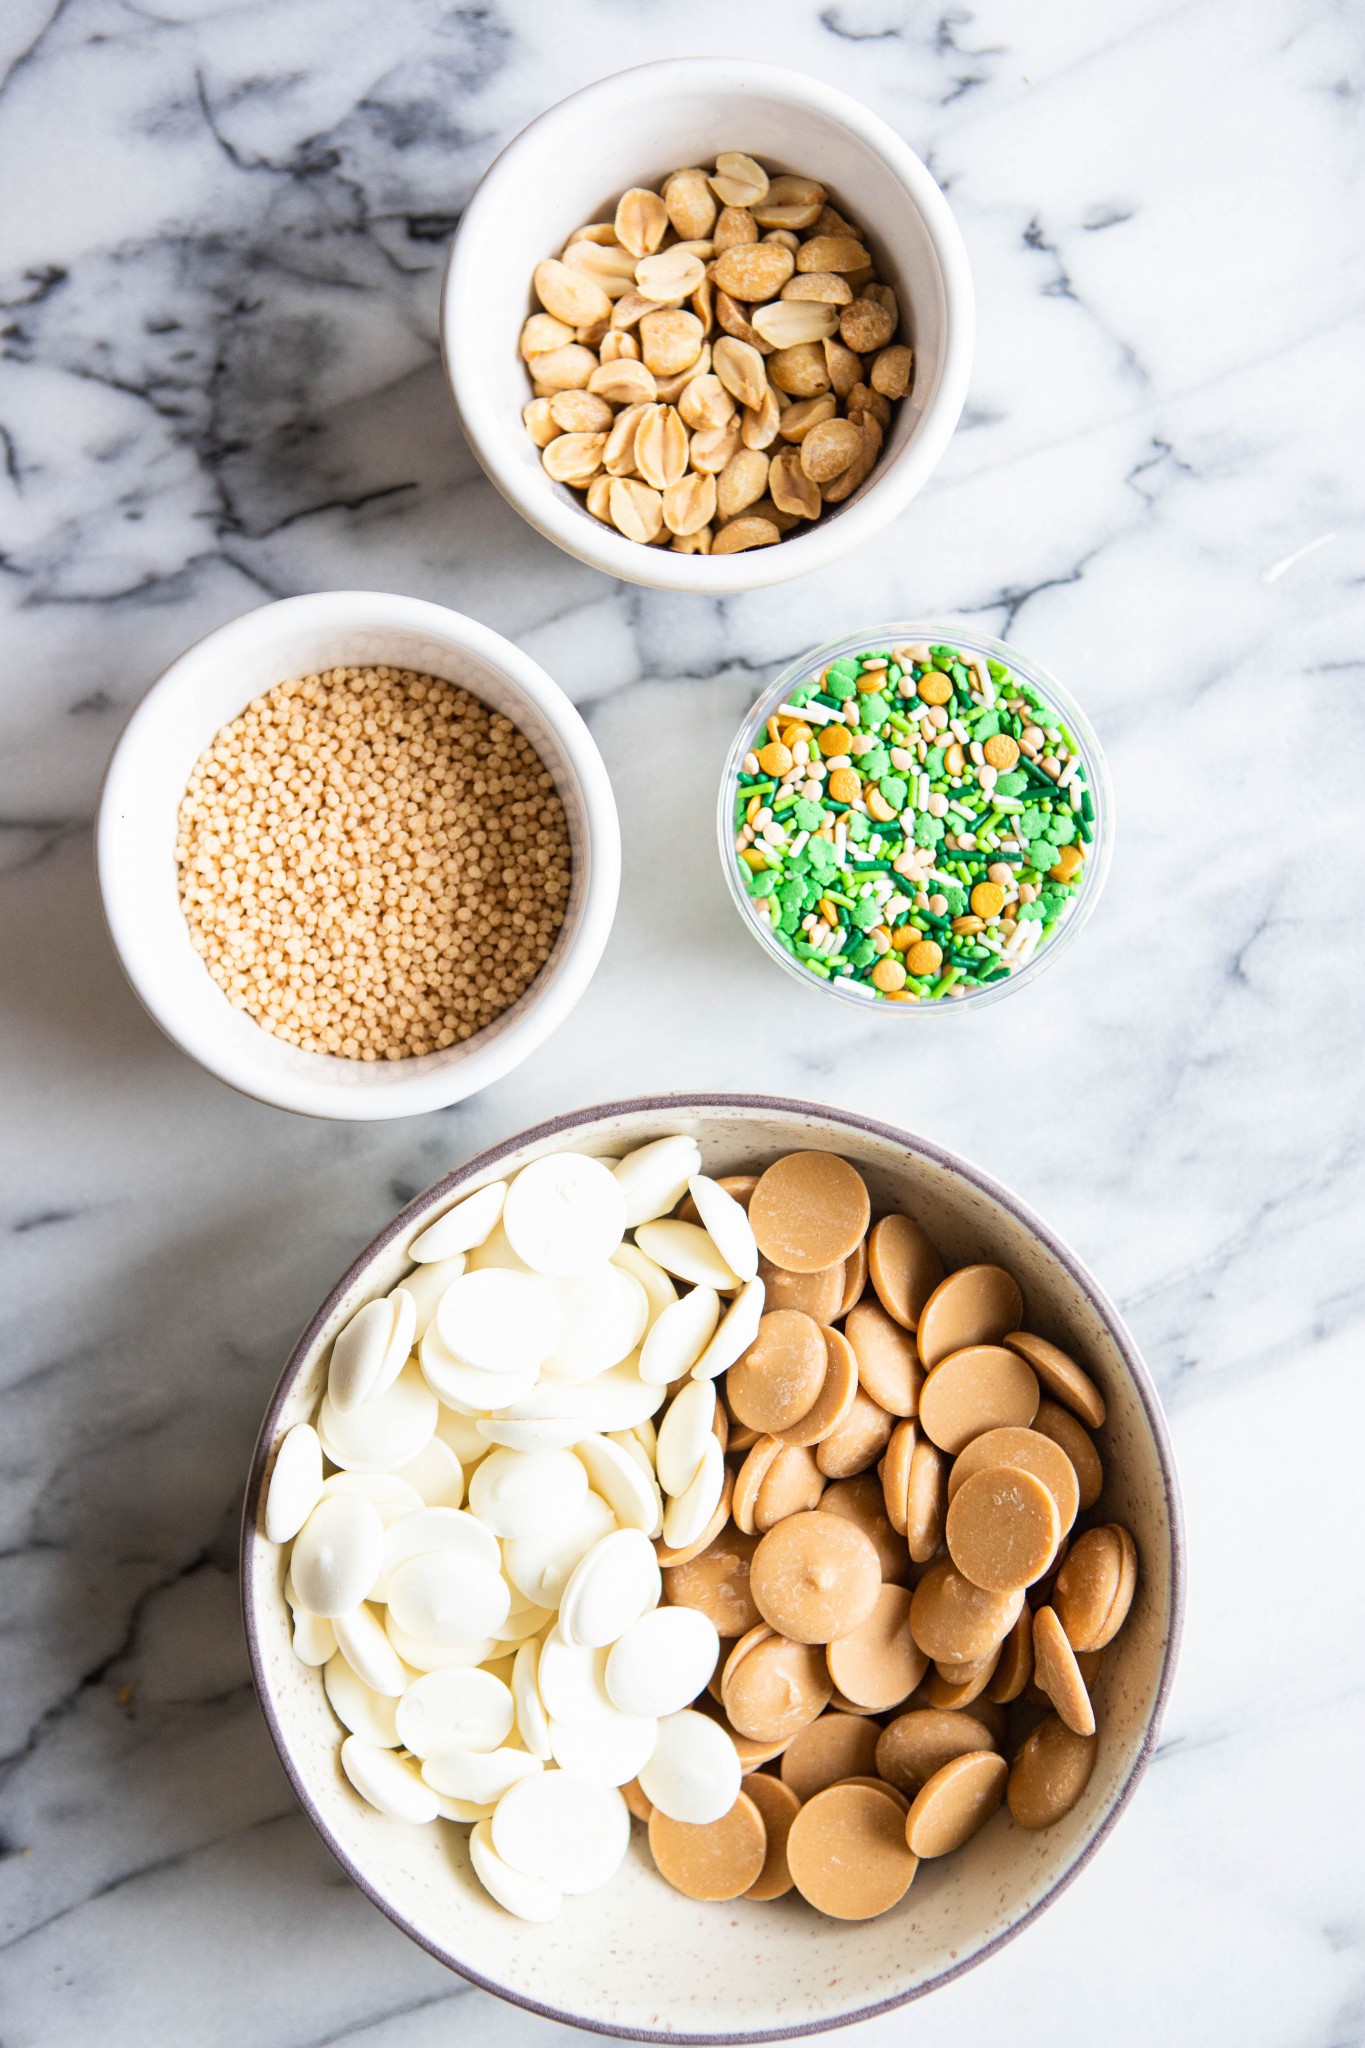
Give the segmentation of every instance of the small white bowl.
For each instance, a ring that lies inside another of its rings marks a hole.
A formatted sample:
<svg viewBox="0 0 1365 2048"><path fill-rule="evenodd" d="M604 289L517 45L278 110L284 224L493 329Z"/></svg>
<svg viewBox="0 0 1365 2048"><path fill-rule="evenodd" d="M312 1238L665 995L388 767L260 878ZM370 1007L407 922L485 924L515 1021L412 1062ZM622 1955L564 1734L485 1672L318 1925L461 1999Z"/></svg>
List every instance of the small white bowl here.
<svg viewBox="0 0 1365 2048"><path fill-rule="evenodd" d="M453 241L443 288L441 326L446 371L465 434L491 481L535 529L579 560L629 582L717 596L781 582L824 567L886 526L924 485L946 448L964 403L973 353L974 297L965 248L947 202L928 169L891 127L858 101L813 77L748 60L710 57L655 62L600 80L543 113L504 149L480 182ZM681 165L708 164L726 149L741 149L776 167L817 177L865 231L882 279L896 287L916 360L914 389L896 408L883 454L863 487L800 536L744 553L706 558L631 542L592 516L574 491L549 479L520 417L532 393L517 339L532 304L531 279L536 263L557 252L575 227L598 218L630 186L656 184Z"/></svg>
<svg viewBox="0 0 1365 2048"><path fill-rule="evenodd" d="M597 748L573 704L538 664L488 627L434 603L381 592L324 592L293 597L253 610L217 629L188 649L154 682L116 745L102 788L96 831L97 862L105 919L122 967L142 1003L165 1034L210 1072L256 1100L312 1116L361 1121L412 1115L457 1102L505 1075L533 1052L570 1013L598 964L612 924L620 880L620 836L613 793ZM271 1036L230 1004L194 951L179 900L175 848L178 808L194 763L216 733L255 697L285 680L330 667L379 663L414 669L455 682L517 724L545 760L566 810L574 872L565 920L550 959L525 994L494 1023L463 1045L395 1062L364 1062L308 1052Z"/></svg>
<svg viewBox="0 0 1365 2048"><path fill-rule="evenodd" d="M1130 1333L1080 1259L1017 1196L953 1153L887 1125L819 1104L749 1095L675 1095L589 1107L522 1133L469 1161L413 1201L367 1247L333 1288L300 1338L270 1401L255 1449L244 1507L241 1559L243 1610L253 1677L274 1743L304 1809L339 1862L366 1895L427 1952L481 1986L544 2016L620 2038L677 2043L781 2042L869 2018L949 1982L1026 1928L1086 1865L1126 1807L1155 1748L1178 1653L1184 1599L1180 1491L1158 1397ZM1098 1438L1106 1475L1101 1510L1132 1530L1141 1566L1129 1622L1106 1653L1096 1692L1099 1738L1094 1772L1077 1806L1050 1830L1026 1833L1003 1810L960 1852L923 1865L903 1902L879 1918L855 1924L822 1919L793 1894L772 1903L701 1904L671 1890L655 1870L639 1829L624 1866L603 1891L566 1900L560 1919L544 1927L515 1920L492 1903L471 1872L464 1828L402 1825L367 1807L348 1785L338 1761L341 1732L317 1672L293 1656L282 1547L267 1542L261 1524L266 1476L284 1432L316 1412L332 1338L363 1302L388 1292L410 1269L409 1244L460 1196L555 1150L615 1156L672 1131L695 1136L708 1173L758 1170L794 1147L841 1152L866 1177L875 1214L901 1208L923 1220L951 1266L997 1258L1019 1278L1031 1329L1077 1349L1103 1390L1109 1414Z"/></svg>

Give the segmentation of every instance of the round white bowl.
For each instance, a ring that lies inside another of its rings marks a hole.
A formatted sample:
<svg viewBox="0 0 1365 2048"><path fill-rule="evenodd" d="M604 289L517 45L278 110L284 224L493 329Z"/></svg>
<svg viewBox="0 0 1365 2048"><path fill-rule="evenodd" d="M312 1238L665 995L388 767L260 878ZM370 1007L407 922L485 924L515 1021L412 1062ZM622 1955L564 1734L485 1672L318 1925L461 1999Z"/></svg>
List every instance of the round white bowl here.
<svg viewBox="0 0 1365 2048"><path fill-rule="evenodd" d="M711 1095L645 1099L589 1108L542 1125L476 1157L409 1204L354 1262L306 1328L271 1399L256 1447L244 1507L241 1591L253 1676L277 1751L307 1813L344 1868L371 1900L432 1955L483 1987L544 2016L618 2037L686 2043L784 2040L841 2026L913 2000L958 1975L1025 1928L1081 1870L1126 1806L1154 1749L1177 1655L1183 1603L1182 1530L1178 1483L1157 1395L1129 1332L1076 1255L1013 1194L959 1158L919 1138L840 1110L761 1096ZM263 1482L282 1434L315 1412L332 1337L363 1301L388 1292L411 1266L406 1246L453 1199L546 1153L568 1148L614 1156L675 1130L696 1136L708 1172L754 1170L796 1146L838 1150L866 1176L876 1212L904 1206L926 1224L951 1264L999 1258L1022 1282L1030 1327L1077 1348L1106 1394L1104 1511L1130 1527L1141 1568L1131 1617L1106 1655L1097 1689L1098 1757L1089 1785L1074 1811L1047 1832L1025 1833L1002 1810L963 1851L922 1867L902 1903L878 1919L850 1925L820 1918L794 1894L769 1905L737 1900L721 1909L684 1898L658 1877L638 1829L625 1865L605 1890L568 1901L556 1923L533 1927L505 1915L482 1891L469 1868L466 1831L449 1825L409 1827L381 1817L353 1792L338 1766L340 1731L317 1673L295 1660L283 1587L284 1553L261 1532Z"/></svg>
<svg viewBox="0 0 1365 2048"><path fill-rule="evenodd" d="M718 596L788 580L825 566L882 529L922 487L943 455L964 403L973 353L974 297L965 249L947 202L926 166L886 123L849 95L804 74L741 59L706 57L655 62L600 80L538 116L494 161L468 205L451 248L442 295L441 326L444 363L465 435L492 482L535 529L579 560L629 582ZM557 252L576 226L598 218L630 186L656 184L681 165L712 162L725 149L744 149L774 167L814 176L865 230L882 278L897 289L916 360L914 388L897 406L881 459L863 486L806 532L766 548L726 556L687 555L631 542L592 516L574 491L548 478L520 417L532 391L517 340L532 303L531 276L538 261Z"/></svg>
<svg viewBox="0 0 1365 2048"><path fill-rule="evenodd" d="M261 1102L322 1118L372 1120L417 1114L461 1100L505 1075L538 1048L577 1003L600 959L614 916L620 877L619 827L611 786L596 746L575 707L541 667L503 637L465 616L423 600L372 592L323 592L289 598L251 611L208 634L174 661L153 684L120 738L105 775L96 827L97 864L105 919L123 969L142 1003L165 1034L211 1073ZM461 1046L395 1062L367 1062L308 1052L271 1036L230 1004L194 950L179 899L175 851L177 812L192 768L203 750L252 698L288 679L329 667L379 663L414 669L457 683L518 725L546 763L564 805L574 861L566 917L550 958L529 989L494 1023Z"/></svg>

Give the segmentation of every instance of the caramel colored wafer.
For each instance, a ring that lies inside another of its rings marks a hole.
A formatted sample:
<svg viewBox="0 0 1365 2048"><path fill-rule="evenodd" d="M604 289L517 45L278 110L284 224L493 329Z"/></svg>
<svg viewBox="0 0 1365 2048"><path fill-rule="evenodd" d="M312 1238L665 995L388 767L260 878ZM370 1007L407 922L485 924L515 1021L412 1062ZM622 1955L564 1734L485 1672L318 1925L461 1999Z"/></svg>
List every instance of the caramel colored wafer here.
<svg viewBox="0 0 1365 2048"><path fill-rule="evenodd" d="M787 1860L797 1889L808 1902L830 1917L851 1921L875 1917L897 1903L912 1883L918 1864L905 1839L905 1818L897 1801L885 1791L871 1786L845 1784L826 1788L800 1809L788 1837Z"/></svg>
<svg viewBox="0 0 1365 2048"><path fill-rule="evenodd" d="M981 1470L967 1479L950 1500L945 1527L949 1553L957 1569L977 1586L1003 1593L1032 1584L1048 1570L1061 1541L1061 1522L1056 1499L1040 1479L1020 1467L1004 1465Z"/></svg>
<svg viewBox="0 0 1365 2048"><path fill-rule="evenodd" d="M749 1218L761 1254L786 1270L803 1273L819 1271L849 1257L866 1232L870 1218L870 1203L864 1180L848 1162L832 1153L800 1150L778 1160L762 1174L749 1202Z"/></svg>
<svg viewBox="0 0 1365 2048"><path fill-rule="evenodd" d="M1006 1760L989 1748L956 1757L941 1767L916 1795L906 1820L906 1841L914 1853L921 1858L934 1858L957 1850L976 1834L999 1808L1008 1776Z"/></svg>
<svg viewBox="0 0 1365 2048"><path fill-rule="evenodd" d="M750 1565L758 1539L731 1525L722 1527L705 1548L692 1555L686 1562L667 1568L663 1574L664 1599L669 1605L695 1607L710 1618L722 1638L740 1637L760 1619L749 1588Z"/></svg>
<svg viewBox="0 0 1365 2048"><path fill-rule="evenodd" d="M1051 1826L1073 1808L1089 1783L1097 1751L1097 1738L1077 1735L1053 1712L1030 1733L1017 1753L1010 1770L1006 1794L1010 1812L1018 1824L1033 1831Z"/></svg>
<svg viewBox="0 0 1365 2048"><path fill-rule="evenodd" d="M1032 1639L1034 1662L1033 1682L1049 1701L1067 1727L1078 1735L1089 1736L1095 1733L1095 1718L1089 1692L1076 1657L1053 1608L1044 1606L1033 1616Z"/></svg>
<svg viewBox="0 0 1365 2048"><path fill-rule="evenodd" d="M1102 1428L1106 1418L1105 1402L1096 1384L1084 1370L1062 1350L1045 1339L1023 1331L1013 1331L1003 1340L1030 1364L1045 1393L1071 1410L1091 1429Z"/></svg>
<svg viewBox="0 0 1365 2048"><path fill-rule="evenodd" d="M842 1695L873 1714L888 1711L905 1702L926 1673L928 1658L915 1642L909 1628L910 1592L904 1587L883 1582L871 1614L857 1628L827 1645L826 1656L830 1675Z"/></svg>
<svg viewBox="0 0 1365 2048"><path fill-rule="evenodd" d="M953 1353L971 1347L1002 1344L1005 1336L1019 1328L1023 1313L1022 1295L1012 1276L997 1266L982 1264L963 1267L940 1282L923 1307L915 1333L922 1362L929 1370Z"/></svg>
<svg viewBox="0 0 1365 2048"><path fill-rule="evenodd" d="M828 1368L829 1354L822 1326L798 1310L779 1310L763 1314L755 1340L727 1373L726 1399L731 1412L741 1421L766 1434L774 1435L807 1414L819 1396Z"/></svg>
<svg viewBox="0 0 1365 2048"><path fill-rule="evenodd" d="M849 1341L837 1330L827 1326L823 1332L826 1344L827 1370L818 1395L809 1410L794 1424L774 1431L783 1444L795 1448L812 1448L837 1431L851 1414L859 1385L856 1359Z"/></svg>
<svg viewBox="0 0 1365 2048"><path fill-rule="evenodd" d="M864 1300L855 1305L847 1317L845 1332L857 1359L859 1384L883 1409L899 1417L914 1416L924 1375L912 1336L875 1300Z"/></svg>
<svg viewBox="0 0 1365 2048"><path fill-rule="evenodd" d="M1103 1485L1103 1470L1099 1453L1088 1433L1069 1411L1049 1399L1042 1399L1031 1427L1058 1445L1069 1459L1077 1476L1080 1511L1087 1511L1099 1498Z"/></svg>
<svg viewBox="0 0 1365 2048"><path fill-rule="evenodd" d="M945 1559L931 1565L913 1592L910 1617L911 1630L922 1651L937 1661L957 1663L981 1659L997 1649L1017 1619L1022 1603L1022 1593L997 1592L978 1588ZM763 1602L755 1586L755 1597L763 1613ZM755 1558L754 1574L756 1578L761 1547Z"/></svg>
<svg viewBox="0 0 1365 2048"><path fill-rule="evenodd" d="M816 1461L823 1474L832 1479L842 1479L868 1471L885 1451L897 1420L871 1398L860 1385L855 1392L853 1404L845 1421L816 1446Z"/></svg>
<svg viewBox="0 0 1365 2048"><path fill-rule="evenodd" d="M974 1474L993 1466L1017 1466L1041 1480L1057 1503L1063 1536L1071 1529L1080 1505L1079 1483L1073 1466L1060 1445L1034 1428L1004 1427L985 1432L973 1439L956 1458L948 1477L948 1497L950 1504L961 1485Z"/></svg>
<svg viewBox="0 0 1365 2048"><path fill-rule="evenodd" d="M792 1889L793 1883L786 1855L787 1838L800 1806L799 1798L779 1777L759 1769L747 1775L743 1782L743 1790L758 1809L764 1821L766 1833L765 1861L759 1876L744 1895L748 1898L765 1902L781 1897Z"/></svg>
<svg viewBox="0 0 1365 2048"><path fill-rule="evenodd" d="M878 1724L862 1715L827 1711L795 1735L782 1756L781 1778L803 1803L821 1791L852 1776L872 1774L875 1770L875 1754L880 1731Z"/></svg>
<svg viewBox="0 0 1365 2048"><path fill-rule="evenodd" d="M920 1225L906 1215L892 1214L877 1221L868 1236L868 1271L875 1291L885 1311L900 1325L913 1333L929 1297L944 1279L944 1265L938 1251Z"/></svg>
<svg viewBox="0 0 1365 2048"><path fill-rule="evenodd" d="M979 1434L1003 1426L1028 1427L1036 1414L1039 1403L1038 1383L1031 1369L1016 1354L1001 1345L973 1345L949 1354L928 1374L919 1392L918 1419L923 1432L944 1451L956 1456Z"/></svg>
<svg viewBox="0 0 1365 2048"><path fill-rule="evenodd" d="M649 1845L657 1868L668 1883L688 1897L708 1901L726 1901L742 1895L758 1880L765 1864L767 1841L765 1823L756 1803L742 1789L733 1806L720 1820L701 1825L675 1821L655 1808L649 1822Z"/></svg>
<svg viewBox="0 0 1365 2048"><path fill-rule="evenodd" d="M763 1619L794 1644L824 1644L855 1629L873 1610L882 1581L877 1552L869 1539L852 1521L817 1510L790 1517L763 1536L753 1557L750 1582L754 1600Z"/></svg>
<svg viewBox="0 0 1365 2048"><path fill-rule="evenodd" d="M767 1311L790 1310L805 1314L822 1325L835 1321L841 1311L845 1288L847 1262L841 1259L828 1267L809 1273L790 1273L762 1256L759 1263L759 1277L764 1283L764 1303Z"/></svg>

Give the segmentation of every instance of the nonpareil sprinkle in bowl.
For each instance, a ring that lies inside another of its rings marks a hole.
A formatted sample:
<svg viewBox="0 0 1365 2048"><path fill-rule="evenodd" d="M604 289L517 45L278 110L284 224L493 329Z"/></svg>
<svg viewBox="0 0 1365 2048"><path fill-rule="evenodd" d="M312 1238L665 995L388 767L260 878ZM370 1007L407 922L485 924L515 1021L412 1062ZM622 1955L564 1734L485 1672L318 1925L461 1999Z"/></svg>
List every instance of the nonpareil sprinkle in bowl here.
<svg viewBox="0 0 1365 2048"><path fill-rule="evenodd" d="M1009 992L1050 963L1081 928L1098 898L1111 854L1112 802L1099 743L1078 705L1039 665L1002 643L941 624L899 624L874 629L815 651L789 667L753 708L734 744L722 784L719 817L721 852L733 896L755 935L782 965L848 1000L908 1007L989 1000Z"/></svg>

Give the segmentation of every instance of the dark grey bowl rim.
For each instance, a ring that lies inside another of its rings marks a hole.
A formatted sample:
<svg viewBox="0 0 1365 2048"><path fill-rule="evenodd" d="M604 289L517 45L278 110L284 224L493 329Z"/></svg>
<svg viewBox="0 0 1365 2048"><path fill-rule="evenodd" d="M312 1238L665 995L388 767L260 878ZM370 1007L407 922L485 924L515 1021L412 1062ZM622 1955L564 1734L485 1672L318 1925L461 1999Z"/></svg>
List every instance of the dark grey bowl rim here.
<svg viewBox="0 0 1365 2048"><path fill-rule="evenodd" d="M273 1393L255 1446L243 1506L240 1557L241 1601L253 1682L276 1752L303 1809L332 1855L363 1894L416 1944L456 1975L507 2002L551 2020L610 2038L669 2044L669 2048L739 2048L739 2044L791 2041L857 2024L910 2004L962 1976L1009 1944L1062 1894L1092 1859L1128 1805L1155 1752L1178 1660L1185 1615L1184 1518L1172 1446L1155 1384L1121 1316L1074 1252L1013 1191L948 1149L894 1126L847 1110L793 1098L740 1093L707 1093L638 1097L598 1104L547 1120L484 1150L416 1196L368 1244L330 1291L295 1344ZM519 1994L451 1959L378 1892L335 1839L294 1766L287 1738L270 1703L253 1607L255 1531L265 1466L277 1419L293 1380L337 1303L379 1252L408 1227L430 1201L537 1141L564 1136L610 1116L646 1112L680 1116L740 1109L798 1118L813 1116L889 1141L964 1179L1015 1216L1045 1244L1108 1326L1142 1403L1155 1443L1171 1530L1170 1622L1155 1699L1133 1767L1089 1842L1049 1888L1018 1920L972 1953L919 1986L846 2013L778 2029L720 2033L686 2032L611 2026Z"/></svg>

